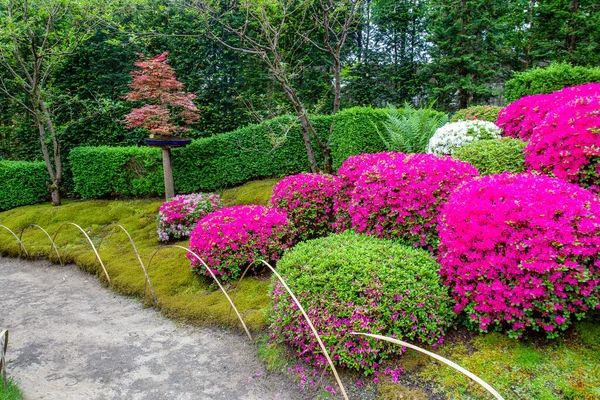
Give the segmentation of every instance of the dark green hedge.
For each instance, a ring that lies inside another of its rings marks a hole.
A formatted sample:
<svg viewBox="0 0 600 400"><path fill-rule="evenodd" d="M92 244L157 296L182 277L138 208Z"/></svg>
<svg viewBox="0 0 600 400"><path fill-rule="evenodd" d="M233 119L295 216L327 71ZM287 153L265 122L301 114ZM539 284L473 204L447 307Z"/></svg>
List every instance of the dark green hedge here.
<svg viewBox="0 0 600 400"><path fill-rule="evenodd" d="M475 141L454 151L451 156L462 161L468 162L476 168L482 176L486 175L499 174L505 172L510 172L519 173L525 171L524 149L527 143L517 139L509 138L502 138L500 139Z"/></svg>
<svg viewBox="0 0 600 400"><path fill-rule="evenodd" d="M47 169L43 162L9 161L0 161L0 211L8 210L15 207L37 203L46 200L49 196L49 192L47 182L50 181Z"/></svg>
<svg viewBox="0 0 600 400"><path fill-rule="evenodd" d="M193 141L188 147L173 150L173 165L175 189L178 194L212 190L239 185L251 180L273 177L280 177L310 170L300 127L291 116L282 116L258 125L252 125L227 133ZM164 193L162 165L160 150L143 147L82 147L71 150L69 159L72 166L75 193L84 198L127 196L158 196ZM366 108L354 108L343 111L336 115L331 141L333 162L336 168L349 156L369 152L386 151L371 120L380 125L386 118L386 110ZM332 116L315 116L311 120L319 136L326 141L330 134ZM274 146L274 138L281 138L284 134L286 139L281 146ZM314 142L317 159L322 163L322 155Z"/></svg>
<svg viewBox="0 0 600 400"><path fill-rule="evenodd" d="M377 131L386 132L383 124L387 119L387 109L375 109L367 107L354 107L343 111L336 115L331 141L331 149L334 169L338 169L340 166L348 157L365 153L374 153L388 151Z"/></svg>
<svg viewBox="0 0 600 400"><path fill-rule="evenodd" d="M512 102L522 97L529 95L552 93L565 87L579 85L594 82L600 82L600 67L589 68L578 66L572 66L568 64L554 64L544 68L536 68L515 74L513 78L507 81L505 85L505 96L508 103Z"/></svg>

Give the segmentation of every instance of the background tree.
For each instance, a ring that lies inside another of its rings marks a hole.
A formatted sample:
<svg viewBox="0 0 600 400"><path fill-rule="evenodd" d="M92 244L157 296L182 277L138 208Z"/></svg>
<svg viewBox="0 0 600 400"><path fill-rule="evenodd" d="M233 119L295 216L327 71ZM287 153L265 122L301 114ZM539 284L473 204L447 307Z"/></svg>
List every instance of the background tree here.
<svg viewBox="0 0 600 400"><path fill-rule="evenodd" d="M73 53L83 41L91 35L101 22L115 11L116 2L109 0L3 0L0 4L0 65L6 72L0 75L0 90L15 103L20 105L31 115L38 130L42 154L47 167L51 183L50 188L53 205L60 205L60 189L63 173L58 128L53 120L52 107L53 95L51 81L52 74L65 57Z"/></svg>

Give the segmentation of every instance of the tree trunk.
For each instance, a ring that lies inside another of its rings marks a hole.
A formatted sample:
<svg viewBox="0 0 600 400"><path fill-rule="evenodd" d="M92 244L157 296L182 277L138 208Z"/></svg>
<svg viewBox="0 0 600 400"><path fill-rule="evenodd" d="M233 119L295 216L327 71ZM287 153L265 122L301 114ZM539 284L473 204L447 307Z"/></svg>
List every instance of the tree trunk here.
<svg viewBox="0 0 600 400"><path fill-rule="evenodd" d="M176 196L175 195L173 177L171 159L171 152L170 148L162 148L162 156L164 177L165 191L165 196L167 201L171 199Z"/></svg>
<svg viewBox="0 0 600 400"><path fill-rule="evenodd" d="M299 116L301 128L305 146L307 151L307 155L311 170L314 173L318 172L318 166L310 138L310 132L311 126L305 113L303 113Z"/></svg>
<svg viewBox="0 0 600 400"><path fill-rule="evenodd" d="M53 205L56 206L60 206L61 204L61 199L59 187L57 183L53 183L51 187L51 200Z"/></svg>

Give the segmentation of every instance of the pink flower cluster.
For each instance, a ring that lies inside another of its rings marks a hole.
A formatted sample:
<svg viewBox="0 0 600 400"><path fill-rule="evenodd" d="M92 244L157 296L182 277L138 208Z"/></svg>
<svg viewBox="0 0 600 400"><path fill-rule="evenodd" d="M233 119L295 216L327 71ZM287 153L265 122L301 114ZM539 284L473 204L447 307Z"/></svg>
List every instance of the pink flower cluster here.
<svg viewBox="0 0 600 400"><path fill-rule="evenodd" d="M338 195L334 198L334 211L336 220L333 226L338 233L350 228L351 226L351 217L348 212L348 208L353 190L358 179L363 173L374 165L379 163L397 159L403 159L406 155L402 153L386 152L387 153L363 154L350 157L342 163L338 171L338 175L340 182Z"/></svg>
<svg viewBox="0 0 600 400"><path fill-rule="evenodd" d="M165 242L175 239L182 239L188 237L199 220L209 213L224 206L219 196L214 194L200 194L178 195L169 201L161 205L157 218L158 232L159 240Z"/></svg>
<svg viewBox="0 0 600 400"><path fill-rule="evenodd" d="M494 329L507 331L511 337L520 337L526 330L545 331L548 337L554 337L572 323L573 317L600 306L600 201L594 194L575 185L553 178L526 174L521 175L505 174L484 177L467 183L454 193L442 208L439 227L440 244L439 248L440 274L457 302L455 312L465 312L472 326L484 331Z"/></svg>
<svg viewBox="0 0 600 400"><path fill-rule="evenodd" d="M595 97L579 97L554 111L550 112L542 123L536 127L529 143L525 149L525 160L528 168L537 171L571 182L579 184L597 193L600 189L600 94Z"/></svg>
<svg viewBox="0 0 600 400"><path fill-rule="evenodd" d="M286 210L288 217L295 227L295 240L300 241L325 236L333 231L334 214L333 209L334 199L339 190L339 179L333 175L311 174L299 174L284 178L274 187L270 206Z"/></svg>
<svg viewBox="0 0 600 400"><path fill-rule="evenodd" d="M524 97L503 108L498 115L497 125L504 130L504 135L517 138L524 140L529 140L533 133L535 128L539 126L544 120L549 112L569 102L581 97L600 96L600 84L596 83L589 84L565 88L559 91L549 94L543 94Z"/></svg>
<svg viewBox="0 0 600 400"><path fill-rule="evenodd" d="M241 275L242 269L255 260L262 259L269 261L276 261L291 244L291 225L284 210L255 205L244 205L220 209L204 217L193 231L190 238L190 249L205 261L215 275L225 280L235 279ZM199 274L208 274L205 267L189 252L186 256L190 259L193 269Z"/></svg>
<svg viewBox="0 0 600 400"><path fill-rule="evenodd" d="M388 239L400 238L404 242L412 244L417 247L432 249L437 246L437 237L436 226L439 206L445 202L454 189L463 182L478 176L478 171L470 164L444 156L440 157L429 154L413 154L378 162L364 172L355 183L348 209L352 219L352 225L358 232Z"/></svg>

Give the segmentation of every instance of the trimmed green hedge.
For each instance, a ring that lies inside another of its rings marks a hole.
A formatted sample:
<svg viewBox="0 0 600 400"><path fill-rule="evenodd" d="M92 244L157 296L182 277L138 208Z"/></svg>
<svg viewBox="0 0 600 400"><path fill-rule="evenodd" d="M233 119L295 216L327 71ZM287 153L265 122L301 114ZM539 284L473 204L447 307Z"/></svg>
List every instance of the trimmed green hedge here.
<svg viewBox="0 0 600 400"><path fill-rule="evenodd" d="M457 122L463 120L480 120L487 121L495 123L497 122L498 114L502 107L496 106L484 106L474 106L459 110L454 114L450 120L450 122Z"/></svg>
<svg viewBox="0 0 600 400"><path fill-rule="evenodd" d="M342 111L336 115L331 140L331 151L333 162L333 168L337 170L345 160L351 156L358 155L364 153L374 153L387 151L386 147L378 133L377 128L381 132L385 132L384 122L387 121L388 109L375 109L368 107L355 107Z"/></svg>
<svg viewBox="0 0 600 400"><path fill-rule="evenodd" d="M188 147L173 150L173 166L175 190L179 193L187 193L212 190L239 185L251 180L285 176L310 170L305 147L299 124L289 115L267 121L263 124L244 127L232 132L193 141ZM75 184L74 192L85 199L104 197L159 196L165 193L160 150L146 147L102 147L82 147L73 149L69 156ZM386 109L352 108L341 112L334 116L315 116L311 120L319 136L325 140L329 137L332 117L335 121L331 139L333 164L336 169L349 156L369 152L386 151L372 121L379 125L386 120ZM283 136L285 131L285 140L283 144L274 148L274 138ZM317 160L320 164L323 158L314 142Z"/></svg>
<svg viewBox="0 0 600 400"><path fill-rule="evenodd" d="M500 139L475 141L452 152L453 157L469 163L479 170L480 176L498 174L505 172L510 172L519 173L525 171L524 150L527 143L518 139L508 138L502 138Z"/></svg>
<svg viewBox="0 0 600 400"><path fill-rule="evenodd" d="M578 66L572 66L568 64L553 64L545 68L535 68L519 73L515 73L513 78L507 81L505 85L505 96L508 103L512 102L528 95L543 94L551 93L566 87L584 84L594 82L600 82L600 67L589 68Z"/></svg>
<svg viewBox="0 0 600 400"><path fill-rule="evenodd" d="M0 161L0 211L6 210L20 206L34 204L46 200L49 196L49 192L47 183L50 179L45 164L41 162L11 161Z"/></svg>

